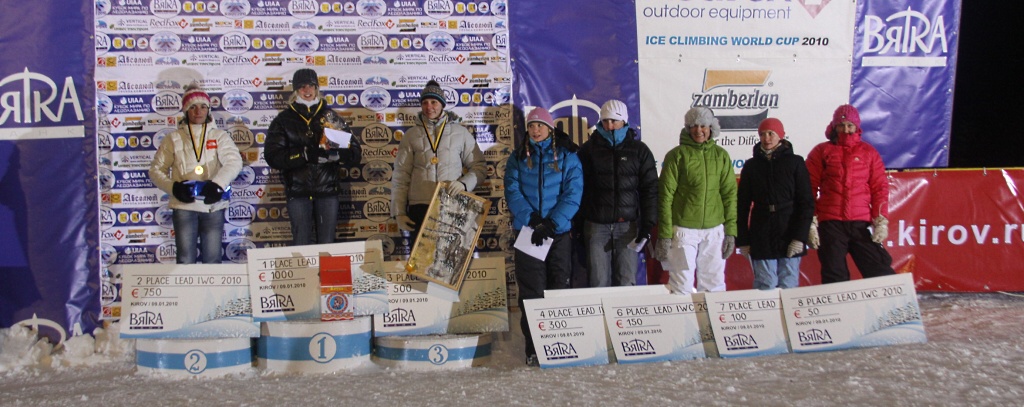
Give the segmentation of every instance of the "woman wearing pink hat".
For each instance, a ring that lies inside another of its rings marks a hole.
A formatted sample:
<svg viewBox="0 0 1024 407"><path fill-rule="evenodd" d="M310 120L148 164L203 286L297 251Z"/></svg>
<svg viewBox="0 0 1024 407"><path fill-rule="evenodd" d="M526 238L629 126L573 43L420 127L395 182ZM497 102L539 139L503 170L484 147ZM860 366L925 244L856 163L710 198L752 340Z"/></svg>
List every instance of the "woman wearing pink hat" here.
<svg viewBox="0 0 1024 407"><path fill-rule="evenodd" d="M531 229L530 241L538 246L550 239L551 246L544 260L537 259L517 249L514 256L515 272L519 296L519 306L523 311L524 300L544 297L544 290L569 288L572 263L571 258L571 240L569 234L572 220L579 208L583 192L583 176L581 163L566 135L555 128L551 115L545 108L537 107L526 116L527 137L507 160L504 179L506 201L517 236ZM527 365L537 366L537 356L524 312L520 321L525 340Z"/></svg>
<svg viewBox="0 0 1024 407"><path fill-rule="evenodd" d="M888 235L888 207L889 187L882 158L874 147L862 140L859 113L853 105L842 105L836 109L826 132L829 141L819 144L808 154L807 161L812 195L817 197L814 220L808 242L812 248L818 248L822 283L842 282L850 279L846 256L850 254L864 278L895 274L891 264L891 257L882 245Z"/></svg>
<svg viewBox="0 0 1024 407"><path fill-rule="evenodd" d="M753 157L744 163L738 188L737 209L737 245L741 253L750 259L754 274L753 288L765 290L779 288L790 288L799 286L799 266L801 257L807 253L805 247L814 211L814 200L810 190L810 181L803 157L794 154L792 145L785 137L784 126L779 119L769 118L762 121L757 129L761 142L753 147Z"/></svg>

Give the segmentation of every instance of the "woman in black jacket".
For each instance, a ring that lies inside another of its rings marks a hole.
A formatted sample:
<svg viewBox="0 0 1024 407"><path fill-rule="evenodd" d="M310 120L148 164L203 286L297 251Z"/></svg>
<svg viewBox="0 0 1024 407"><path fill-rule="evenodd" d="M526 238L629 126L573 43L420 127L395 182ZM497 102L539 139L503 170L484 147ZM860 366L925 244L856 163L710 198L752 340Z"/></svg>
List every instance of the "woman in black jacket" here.
<svg viewBox="0 0 1024 407"><path fill-rule="evenodd" d="M361 157L361 150L355 136L347 148L342 148L325 137L325 127L352 133L351 129L337 113L329 108L320 93L317 73L311 69L298 69L293 76L294 93L289 100L289 105L278 114L270 124L264 150L264 154L269 166L282 172L294 245L334 243L339 209L339 172L342 165L358 164Z"/></svg>
<svg viewBox="0 0 1024 407"><path fill-rule="evenodd" d="M758 131L761 142L753 147L753 157L744 163L738 190L738 229L737 244L741 253L750 259L754 273L754 289L790 288L799 286L799 270L800 258L807 253L805 246L814 211L814 200L811 195L809 175L802 156L794 155L791 143L784 139L785 133L783 125L778 119L768 118L761 122Z"/></svg>
<svg viewBox="0 0 1024 407"><path fill-rule="evenodd" d="M635 132L629 125L626 104L617 100L608 100L601 109L601 121L579 152L584 174L584 194L580 212L583 218L583 234L586 241L587 263L590 287L625 286L635 285L638 268L637 252L648 239L657 217L658 176L654 157L647 145L638 139ZM629 247L631 242L638 246L636 251Z"/></svg>

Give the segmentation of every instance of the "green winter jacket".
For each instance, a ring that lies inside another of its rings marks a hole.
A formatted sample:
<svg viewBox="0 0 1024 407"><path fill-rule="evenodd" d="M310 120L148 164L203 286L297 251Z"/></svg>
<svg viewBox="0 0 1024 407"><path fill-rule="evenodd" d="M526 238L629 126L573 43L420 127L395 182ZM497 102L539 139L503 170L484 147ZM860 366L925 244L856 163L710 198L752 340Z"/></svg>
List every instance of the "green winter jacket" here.
<svg viewBox="0 0 1024 407"><path fill-rule="evenodd" d="M681 144L669 151L665 158L659 182L659 211L658 238L670 238L674 236L673 225L691 229L708 229L724 224L725 235L737 236L737 183L729 153L711 139L702 144L697 144L688 136L680 136Z"/></svg>

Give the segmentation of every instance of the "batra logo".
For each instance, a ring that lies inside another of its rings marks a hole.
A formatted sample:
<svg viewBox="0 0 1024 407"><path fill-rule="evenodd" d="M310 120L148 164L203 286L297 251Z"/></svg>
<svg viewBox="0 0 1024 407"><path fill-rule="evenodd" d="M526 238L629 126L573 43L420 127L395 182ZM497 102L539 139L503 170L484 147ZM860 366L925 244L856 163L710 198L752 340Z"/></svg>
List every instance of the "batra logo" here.
<svg viewBox="0 0 1024 407"><path fill-rule="evenodd" d="M818 345L825 345L833 343L832 338L827 329L813 329L806 331L798 332L798 339L801 345L805 346Z"/></svg>
<svg viewBox="0 0 1024 407"><path fill-rule="evenodd" d="M550 345L544 345L543 350L545 355L548 360L577 359L579 356L572 343L556 342Z"/></svg>
<svg viewBox="0 0 1024 407"><path fill-rule="evenodd" d="M416 326L416 318L413 311L402 308L397 308L383 315L383 321L384 327L391 327Z"/></svg>
<svg viewBox="0 0 1024 407"><path fill-rule="evenodd" d="M949 51L944 17L940 15L934 18L934 23L927 15L909 8L896 12L885 18L874 15L866 15L863 24L864 33L862 38L864 54L897 55L905 56L913 54L933 55L937 54L946 55Z"/></svg>
<svg viewBox="0 0 1024 407"><path fill-rule="evenodd" d="M727 350L737 350L758 349L759 347L756 341L752 335L740 334L737 334L723 337Z"/></svg>
<svg viewBox="0 0 1024 407"><path fill-rule="evenodd" d="M263 312L287 312L295 310L294 302L290 295L276 294L266 297L260 297L260 305Z"/></svg>
<svg viewBox="0 0 1024 407"><path fill-rule="evenodd" d="M656 353L655 348L649 340L636 339L626 342L619 342L625 356L631 356L652 355Z"/></svg>
<svg viewBox="0 0 1024 407"><path fill-rule="evenodd" d="M129 325L132 330L154 330L163 329L164 322L161 313L155 313L151 311L145 311L138 313L131 313L129 316Z"/></svg>
<svg viewBox="0 0 1024 407"><path fill-rule="evenodd" d="M387 48L387 37L382 34L375 32L368 32L358 37L358 47L361 52L372 55L383 53Z"/></svg>
<svg viewBox="0 0 1024 407"><path fill-rule="evenodd" d="M426 0L423 4L424 13L430 17L436 19L441 19L446 18L452 15L454 11L454 4L449 0Z"/></svg>
<svg viewBox="0 0 1024 407"><path fill-rule="evenodd" d="M0 126L4 126L10 123L29 124L42 123L66 123L70 120L65 120L65 113L74 113L74 121L79 122L84 120L83 113L75 84L71 77L66 77L61 88L50 78L42 74L30 72L27 67L23 72L7 76L0 80L0 90L2 90L3 101L0 105Z"/></svg>

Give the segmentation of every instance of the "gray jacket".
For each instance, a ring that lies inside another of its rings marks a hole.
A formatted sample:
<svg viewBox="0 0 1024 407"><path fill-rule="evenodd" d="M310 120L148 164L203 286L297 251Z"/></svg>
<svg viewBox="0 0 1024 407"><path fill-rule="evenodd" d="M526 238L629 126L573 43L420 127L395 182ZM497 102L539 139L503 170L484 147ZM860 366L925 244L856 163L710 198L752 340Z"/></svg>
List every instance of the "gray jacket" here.
<svg viewBox="0 0 1024 407"><path fill-rule="evenodd" d="M455 122L458 118L452 113L446 111L436 125L423 120L422 114L417 115L414 126L407 130L399 145L392 179L393 185L391 203L391 216L406 215L408 205L430 203L438 182L458 180L465 184L467 191L471 191L486 178L486 165L483 154L475 139L466 128ZM430 146L437 129L442 125L443 130L435 153ZM437 157L437 164L432 163L433 157Z"/></svg>

